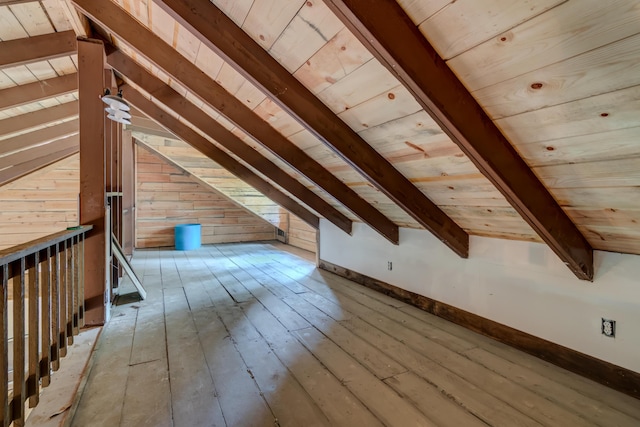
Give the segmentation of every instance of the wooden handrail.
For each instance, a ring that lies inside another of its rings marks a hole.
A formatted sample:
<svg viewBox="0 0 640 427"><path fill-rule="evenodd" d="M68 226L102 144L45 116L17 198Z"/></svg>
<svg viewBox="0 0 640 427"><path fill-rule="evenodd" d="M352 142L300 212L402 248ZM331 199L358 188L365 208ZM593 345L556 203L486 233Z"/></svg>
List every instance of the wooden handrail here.
<svg viewBox="0 0 640 427"><path fill-rule="evenodd" d="M62 242L67 239L82 234L86 233L93 229L93 225L84 225L82 226L74 227L33 240L25 243L1 250L0 251L0 265L7 264L19 259L31 253L35 253L53 245Z"/></svg>
<svg viewBox="0 0 640 427"><path fill-rule="evenodd" d="M26 401L31 408L37 405L40 389L49 385L51 370L56 371L59 367L60 358L66 355L67 345L73 344L73 338L84 324L84 246L85 234L93 229L92 225L74 227L0 251L0 332L2 336L0 340L0 427L24 425ZM9 314L11 310L13 321L13 341L9 344ZM12 344L13 362L10 368L8 353ZM13 390L9 389L10 382L9 371L13 372Z"/></svg>

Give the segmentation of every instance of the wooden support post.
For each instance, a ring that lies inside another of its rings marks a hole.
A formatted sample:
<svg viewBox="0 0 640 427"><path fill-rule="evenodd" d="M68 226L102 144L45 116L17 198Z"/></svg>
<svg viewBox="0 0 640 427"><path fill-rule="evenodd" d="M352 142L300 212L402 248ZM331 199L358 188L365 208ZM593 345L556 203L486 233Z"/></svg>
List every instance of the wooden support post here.
<svg viewBox="0 0 640 427"><path fill-rule="evenodd" d="M105 65L104 46L101 41L83 38L78 38L78 55L79 73L78 84L80 104L80 223L93 225L93 230L87 235L85 243L85 305L86 309L85 320L86 325L103 325L107 318L107 306L105 300L105 293L107 289L106 257L105 214L106 197L105 192L105 118L104 105L99 97L103 94L103 76Z"/></svg>

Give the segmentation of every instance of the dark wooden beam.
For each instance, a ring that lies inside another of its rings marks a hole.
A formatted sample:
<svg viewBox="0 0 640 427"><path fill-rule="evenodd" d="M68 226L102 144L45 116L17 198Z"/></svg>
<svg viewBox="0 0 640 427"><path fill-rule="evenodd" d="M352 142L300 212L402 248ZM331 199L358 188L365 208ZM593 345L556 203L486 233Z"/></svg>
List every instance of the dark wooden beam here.
<svg viewBox="0 0 640 427"><path fill-rule="evenodd" d="M275 203L290 211L315 229L319 229L319 218L295 201L252 172L228 154L216 146L189 127L165 111L129 85L124 85L122 91L126 90L126 99L151 118L164 126L181 139L224 168L237 177L253 187Z"/></svg>
<svg viewBox="0 0 640 427"><path fill-rule="evenodd" d="M257 170L302 202L313 209L336 226L349 234L351 233L352 222L335 208L245 143L239 138L169 86L151 74L121 51L110 53L108 59L108 64L170 109L178 113L186 120L253 168Z"/></svg>
<svg viewBox="0 0 640 427"><path fill-rule="evenodd" d="M4 155L13 151L26 149L31 146L48 142L66 136L78 133L78 120L73 120L71 121L62 123L54 126L42 128L38 130L2 140L0 143L0 156Z"/></svg>
<svg viewBox="0 0 640 427"><path fill-rule="evenodd" d="M211 2L200 2L196 0L153 0L163 9L188 29L203 43L223 58L252 83L263 90L268 96L341 157L379 190L392 200L408 214L462 257L468 257L468 234L432 202L388 161L367 143L257 43Z"/></svg>
<svg viewBox="0 0 640 427"><path fill-rule="evenodd" d="M69 30L61 32L47 34L31 37L0 42L0 68L22 65L38 61L42 61L63 56L67 56L76 53L77 49L76 36L74 31Z"/></svg>
<svg viewBox="0 0 640 427"><path fill-rule="evenodd" d="M78 101L70 102L24 114L0 120L0 135L5 135L25 130L37 126L51 123L73 117L78 115Z"/></svg>
<svg viewBox="0 0 640 427"><path fill-rule="evenodd" d="M368 0L324 0L327 4L369 50L397 77L431 116L483 173L550 247L580 279L593 280L593 250L588 242L482 108L446 64L395 0L379 0L373 8Z"/></svg>
<svg viewBox="0 0 640 427"><path fill-rule="evenodd" d="M134 132L141 132L149 135L153 135L171 139L179 139L163 127L159 125L154 121L144 116L144 114L136 110L131 112L132 116L131 120L132 124L126 127Z"/></svg>
<svg viewBox="0 0 640 427"><path fill-rule="evenodd" d="M74 3L87 15L108 29L165 72L185 86L195 95L219 112L293 168L330 194L355 215L393 243L398 243L398 227L348 186L278 132L265 121L206 74L119 7L111 2L98 2L87 0L75 0Z"/></svg>
<svg viewBox="0 0 640 427"><path fill-rule="evenodd" d="M63 137L49 142L45 144L30 148L10 154L6 156L0 157L0 170L19 165L27 162L32 159L42 158L58 152L66 151L68 149L75 153L79 150L78 140L79 140L77 133L72 135Z"/></svg>
<svg viewBox="0 0 640 427"><path fill-rule="evenodd" d="M37 1L38 0L0 0L0 6L6 6L19 4L28 3L33 3Z"/></svg>
<svg viewBox="0 0 640 427"><path fill-rule="evenodd" d="M0 110L8 108L12 108L39 101L45 99L66 94L77 90L77 81L78 77L75 73L36 82L0 90Z"/></svg>
<svg viewBox="0 0 640 427"><path fill-rule="evenodd" d="M107 264L105 218L106 200L105 185L105 116L104 105L100 98L104 89L104 46L102 42L94 39L78 39L78 74L80 146L80 225L93 225L93 230L86 236L84 269L85 281L85 325L102 325L107 319Z"/></svg>
<svg viewBox="0 0 640 427"><path fill-rule="evenodd" d="M29 154L29 158L20 163L14 165L8 168L0 170L0 186L4 185L29 174L37 171L49 165L66 158L78 152L77 136L71 136L55 143L48 144L52 150L47 149L40 153L37 148L28 150Z"/></svg>

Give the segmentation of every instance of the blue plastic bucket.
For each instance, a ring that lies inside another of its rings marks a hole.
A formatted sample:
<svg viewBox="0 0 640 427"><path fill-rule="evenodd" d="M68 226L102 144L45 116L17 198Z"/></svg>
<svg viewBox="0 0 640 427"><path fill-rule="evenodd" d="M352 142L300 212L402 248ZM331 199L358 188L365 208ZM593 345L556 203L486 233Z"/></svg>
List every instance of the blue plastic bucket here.
<svg viewBox="0 0 640 427"><path fill-rule="evenodd" d="M175 226L175 246L176 250L190 250L199 248L201 245L201 224L181 224Z"/></svg>

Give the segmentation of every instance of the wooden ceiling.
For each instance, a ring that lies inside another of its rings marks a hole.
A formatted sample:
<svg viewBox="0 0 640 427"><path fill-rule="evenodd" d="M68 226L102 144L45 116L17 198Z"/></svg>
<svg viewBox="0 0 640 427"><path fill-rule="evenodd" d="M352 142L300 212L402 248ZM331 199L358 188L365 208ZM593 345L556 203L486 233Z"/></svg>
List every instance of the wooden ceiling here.
<svg viewBox="0 0 640 427"><path fill-rule="evenodd" d="M467 254L467 234L546 242L580 278L590 278L590 248L640 254L640 6L637 1L555 0L488 0L469 2L446 0L416 0L380 1L377 10L358 0L257 0L197 2L186 0L75 1L88 20L79 18L68 0L0 1L0 176L27 161L42 164L46 146L49 161L74 146L66 140L78 132L70 123L77 94L63 77L77 72L77 57L69 52L69 31L104 38L110 53L107 60L124 83L124 93L162 111L144 111L175 135L184 126L313 215L323 216L348 232L351 221L365 221L390 241L397 241L397 227L428 228L462 257Z"/></svg>

